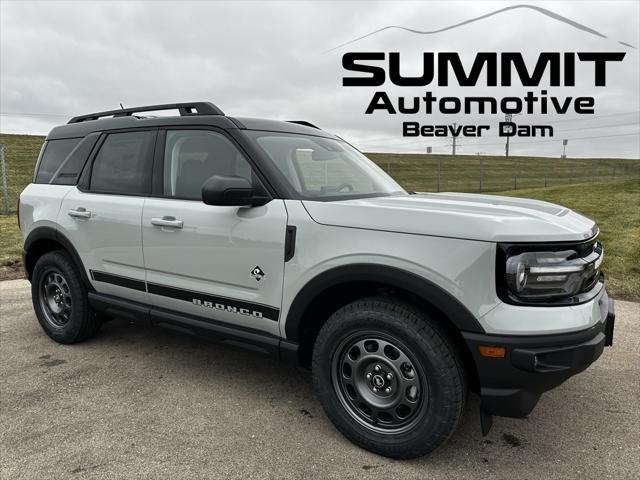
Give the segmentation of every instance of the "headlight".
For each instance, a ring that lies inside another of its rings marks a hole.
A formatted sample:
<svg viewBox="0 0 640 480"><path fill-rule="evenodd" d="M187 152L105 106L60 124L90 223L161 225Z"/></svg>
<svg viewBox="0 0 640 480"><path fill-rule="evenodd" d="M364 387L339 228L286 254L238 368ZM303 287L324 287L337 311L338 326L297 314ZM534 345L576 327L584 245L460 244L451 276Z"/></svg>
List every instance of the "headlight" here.
<svg viewBox="0 0 640 480"><path fill-rule="evenodd" d="M586 300L586 294L594 291L601 278L600 269L603 258L603 247L593 241L575 246L557 245L542 246L538 245L525 246L519 245L500 245L501 251L497 262L504 262L502 268L498 264L498 292L501 297L505 295L510 303L578 303Z"/></svg>

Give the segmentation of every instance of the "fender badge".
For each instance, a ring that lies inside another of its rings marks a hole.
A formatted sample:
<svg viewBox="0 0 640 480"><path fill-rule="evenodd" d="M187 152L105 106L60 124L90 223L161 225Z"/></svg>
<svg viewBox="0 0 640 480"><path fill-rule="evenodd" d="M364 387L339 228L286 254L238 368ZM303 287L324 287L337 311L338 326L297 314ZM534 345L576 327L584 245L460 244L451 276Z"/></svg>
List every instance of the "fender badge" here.
<svg viewBox="0 0 640 480"><path fill-rule="evenodd" d="M265 275L265 274L258 265L252 269L252 270L250 274L256 281L260 281Z"/></svg>

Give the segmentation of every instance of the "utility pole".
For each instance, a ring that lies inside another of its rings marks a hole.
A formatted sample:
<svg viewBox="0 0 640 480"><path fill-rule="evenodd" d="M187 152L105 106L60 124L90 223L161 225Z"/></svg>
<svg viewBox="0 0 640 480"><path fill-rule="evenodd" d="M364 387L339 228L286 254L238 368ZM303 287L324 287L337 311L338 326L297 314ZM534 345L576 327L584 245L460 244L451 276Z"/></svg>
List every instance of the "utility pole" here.
<svg viewBox="0 0 640 480"><path fill-rule="evenodd" d="M505 156L509 158L509 148L510 136L506 136L505 152ZM521 115L521 113L518 113L514 114L505 114L505 122L512 122L513 117L517 115ZM511 126L510 126L508 134L509 133L514 133Z"/></svg>
<svg viewBox="0 0 640 480"><path fill-rule="evenodd" d="M547 160L545 161L544 172L544 187L546 188L548 184L547 177L548 179L548 170L549 160Z"/></svg>
<svg viewBox="0 0 640 480"><path fill-rule="evenodd" d="M458 138L454 135L452 138L452 155L455 156L456 154L456 138ZM453 126L453 130L454 132L456 128L456 124L454 121Z"/></svg>
<svg viewBox="0 0 640 480"><path fill-rule="evenodd" d="M456 136L452 136L452 143L450 144L452 147L452 155L455 156L456 154L456 147L460 147L462 145L457 144L457 138ZM452 129L455 131L457 124L455 121L453 124L449 125L450 129Z"/></svg>
<svg viewBox="0 0 640 480"><path fill-rule="evenodd" d="M507 136L506 139L505 152L505 156L508 157L509 157L509 142L510 136ZM512 114L506 114L505 117L505 122L511 122L512 120ZM511 133L511 129L509 129L509 133Z"/></svg>

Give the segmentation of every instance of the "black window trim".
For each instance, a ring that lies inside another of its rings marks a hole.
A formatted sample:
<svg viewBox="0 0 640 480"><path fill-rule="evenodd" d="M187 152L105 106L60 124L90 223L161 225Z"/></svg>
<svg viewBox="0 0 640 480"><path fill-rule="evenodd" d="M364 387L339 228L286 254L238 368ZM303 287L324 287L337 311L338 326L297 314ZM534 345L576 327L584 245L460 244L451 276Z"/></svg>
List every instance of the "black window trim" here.
<svg viewBox="0 0 640 480"><path fill-rule="evenodd" d="M196 202L202 202L201 199L186 198L168 195L164 195L164 165L166 142L166 135L167 131L183 130L190 130L211 131L219 134L231 142L231 143L243 156L258 179L263 189L263 193L270 197L270 199L279 198L275 190L259 167L258 163L254 160L237 140L224 129L207 125L170 125L159 127L155 147L152 172L152 191L149 197L176 200Z"/></svg>
<svg viewBox="0 0 640 480"><path fill-rule="evenodd" d="M51 184L61 166L66 163L66 161L73 152L83 141L85 137L81 136L77 137L70 137L50 139L46 138L42 146L34 168L34 172L32 180L32 183L37 184ZM66 140L79 140L76 144L62 161L60 165L54 170L51 178L47 181L37 181L37 177L46 153L46 151L51 142L65 141Z"/></svg>
<svg viewBox="0 0 640 480"><path fill-rule="evenodd" d="M136 128L118 129L103 131L98 139L80 176L77 186L78 190L84 193L107 195L113 195L137 197L147 197L151 196L153 184L152 174L149 175L147 188L147 192L138 193L92 190L90 187L90 182L95 160L102 148L108 136L113 134L124 133L133 133L137 132L150 131L155 133L152 143L152 148L146 161L152 166L154 162L155 151L158 133L158 127L138 127Z"/></svg>
<svg viewBox="0 0 640 480"><path fill-rule="evenodd" d="M49 141L50 140L46 139L45 140L41 146L38 157L37 158L32 179L32 183L36 184L36 179L39 168L40 168L42 159L47 146Z"/></svg>
<svg viewBox="0 0 640 480"><path fill-rule="evenodd" d="M254 137L248 134L250 132L261 132L284 136L290 135L308 137L318 137L338 141L350 146L374 163L373 161L357 148L342 138L334 135L324 135L298 132L278 131L265 129L249 128L238 130L238 134L248 145L264 165L264 167L277 184L280 191L282 192L279 198L295 200L327 203L339 201L358 200L368 198L380 198L401 195L403 196L412 194L406 190L383 193L355 194L351 195L350 194L338 195L327 197L307 197L301 194L293 187L266 152L260 147Z"/></svg>
<svg viewBox="0 0 640 480"><path fill-rule="evenodd" d="M59 185L77 185L88 162L88 160L91 156L99 142L100 138L100 132L92 132L83 137L80 141L69 154L54 173L52 178L49 183ZM74 155L81 155L78 150L85 147L85 143L88 148L88 153L84 153L81 157L81 166L77 174L73 175L75 182L71 183L57 183L56 179L64 178L66 177L71 178L71 172L62 172Z"/></svg>

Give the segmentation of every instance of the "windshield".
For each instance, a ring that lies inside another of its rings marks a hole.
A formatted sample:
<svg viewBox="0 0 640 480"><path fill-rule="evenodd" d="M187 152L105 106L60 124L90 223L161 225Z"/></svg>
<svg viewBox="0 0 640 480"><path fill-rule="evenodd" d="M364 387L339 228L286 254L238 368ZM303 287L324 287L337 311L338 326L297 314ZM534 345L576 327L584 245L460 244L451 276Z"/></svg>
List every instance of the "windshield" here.
<svg viewBox="0 0 640 480"><path fill-rule="evenodd" d="M319 200L382 196L394 194L406 194L403 188L374 163L357 150L344 142L328 138L295 134L255 131L245 132L255 140L258 145L274 163L294 190L304 199L314 199Z"/></svg>

